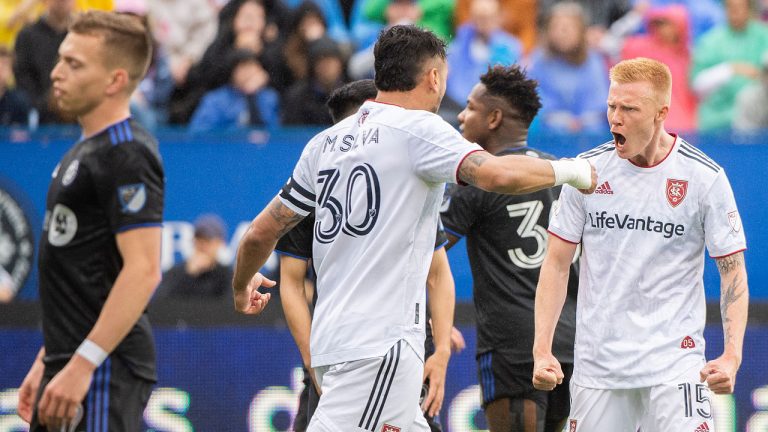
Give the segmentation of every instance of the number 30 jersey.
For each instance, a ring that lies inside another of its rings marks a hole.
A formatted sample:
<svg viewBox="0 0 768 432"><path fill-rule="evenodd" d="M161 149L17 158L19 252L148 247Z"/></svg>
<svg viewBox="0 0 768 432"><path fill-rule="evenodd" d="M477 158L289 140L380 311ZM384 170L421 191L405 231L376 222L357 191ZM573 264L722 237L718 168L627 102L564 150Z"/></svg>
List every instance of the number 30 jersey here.
<svg viewBox="0 0 768 432"><path fill-rule="evenodd" d="M570 186L563 186L559 203L549 227L550 232L567 242L582 242L573 382L583 387L610 389L649 387L668 382L690 368L703 363L705 348L703 333L706 313L703 279L705 246L713 258L728 256L746 249L746 242L734 196L724 170L698 149L677 136L665 159L651 167L639 167L617 156L613 141L580 155L592 163L599 174L598 187L592 195L585 195Z"/></svg>
<svg viewBox="0 0 768 432"><path fill-rule="evenodd" d="M310 346L313 367L384 355L397 340L404 339L423 357L425 308L425 283L433 252L439 210L446 182L458 182L457 171L464 158L472 152L482 150L478 145L470 143L437 115L424 111L407 109L367 100L356 113L314 137L306 147L291 177L279 195L282 203L303 216L315 210L313 256L317 277L317 302L312 323Z"/></svg>
<svg viewBox="0 0 768 432"><path fill-rule="evenodd" d="M466 243L473 279L473 297L477 321L477 352L481 354L492 350L503 354L518 364L533 362L532 351L534 332L534 303L540 268L546 251L548 222L551 209L560 191L560 187L545 189L525 195L507 195L484 191L473 186L449 188L441 215L446 231L458 237L466 237ZM560 362L572 363L575 328L578 276L576 265L571 265L568 294L555 334L553 352ZM553 160L551 155L526 147L506 149L497 155L517 154Z"/></svg>

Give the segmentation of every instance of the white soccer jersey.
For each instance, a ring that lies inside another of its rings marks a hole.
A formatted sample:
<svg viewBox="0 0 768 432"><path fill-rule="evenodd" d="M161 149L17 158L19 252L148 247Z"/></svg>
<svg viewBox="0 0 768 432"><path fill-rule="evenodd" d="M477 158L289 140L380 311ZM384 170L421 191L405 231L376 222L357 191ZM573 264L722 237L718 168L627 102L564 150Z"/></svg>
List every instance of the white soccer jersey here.
<svg viewBox="0 0 768 432"><path fill-rule="evenodd" d="M426 277L433 253L438 212L446 182L457 182L457 170L465 156L482 148L467 141L454 129L435 114L367 100L356 114L315 136L306 147L290 179L279 195L285 205L303 216L315 208L316 216L313 244L313 258L318 277L317 286L318 299L312 323L310 346L313 367L384 355L400 338L408 341L423 359Z"/></svg>
<svg viewBox="0 0 768 432"><path fill-rule="evenodd" d="M646 387L666 382L704 359L705 300L703 283L704 251L705 246L712 257L722 257L746 249L746 243L734 197L724 170L698 149L678 137L665 160L652 167L639 167L617 156L612 141L580 155L594 164L599 176L597 189L593 195L584 195L568 185L563 185L559 205L549 227L551 233L567 241L583 243L577 307L577 324L573 381L583 387L610 389Z"/></svg>

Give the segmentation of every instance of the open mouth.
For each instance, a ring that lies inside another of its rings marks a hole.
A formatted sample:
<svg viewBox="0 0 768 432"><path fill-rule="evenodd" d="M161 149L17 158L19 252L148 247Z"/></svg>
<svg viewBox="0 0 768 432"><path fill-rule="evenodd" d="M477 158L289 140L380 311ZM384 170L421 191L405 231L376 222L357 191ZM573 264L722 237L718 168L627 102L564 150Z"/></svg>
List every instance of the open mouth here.
<svg viewBox="0 0 768 432"><path fill-rule="evenodd" d="M626 141L626 139L622 134L613 132L611 133L613 134L615 143L619 145L624 145Z"/></svg>

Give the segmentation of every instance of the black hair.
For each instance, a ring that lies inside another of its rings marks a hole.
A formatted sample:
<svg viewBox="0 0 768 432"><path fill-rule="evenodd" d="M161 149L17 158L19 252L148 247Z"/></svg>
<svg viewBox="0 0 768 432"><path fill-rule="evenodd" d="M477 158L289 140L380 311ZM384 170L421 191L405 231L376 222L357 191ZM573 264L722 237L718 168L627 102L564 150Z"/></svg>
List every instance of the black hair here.
<svg viewBox="0 0 768 432"><path fill-rule="evenodd" d="M244 63L254 62L262 65L259 55L249 50L245 49L237 49L228 54L226 58L227 62L226 65L229 77L231 78L234 71L238 66Z"/></svg>
<svg viewBox="0 0 768 432"><path fill-rule="evenodd" d="M375 98L377 94L377 90L372 79L364 79L349 83L343 86L338 88L332 92L326 104L334 123L340 121L355 112L366 100Z"/></svg>
<svg viewBox="0 0 768 432"><path fill-rule="evenodd" d="M538 112L542 105L540 98L537 91L537 81L528 78L524 70L517 65L506 66L501 66L497 65L489 68L480 78L480 82L485 85L488 94L505 100L517 113L526 126L529 126Z"/></svg>
<svg viewBox="0 0 768 432"><path fill-rule="evenodd" d="M436 57L446 59L446 44L430 31L422 29L412 25L396 25L382 31L374 47L374 56L375 84L378 89L384 91L407 91L415 88L420 74L422 73L425 62Z"/></svg>

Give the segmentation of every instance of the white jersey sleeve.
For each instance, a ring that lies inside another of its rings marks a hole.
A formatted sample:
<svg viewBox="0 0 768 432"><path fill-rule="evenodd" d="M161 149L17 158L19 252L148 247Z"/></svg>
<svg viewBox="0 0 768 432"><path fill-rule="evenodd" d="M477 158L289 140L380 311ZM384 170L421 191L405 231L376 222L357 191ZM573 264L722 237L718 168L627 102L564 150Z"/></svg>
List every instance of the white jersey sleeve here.
<svg viewBox="0 0 768 432"><path fill-rule="evenodd" d="M746 249L746 240L740 217L732 190L725 172L721 169L708 193L703 196L703 220L705 235L705 243L711 257L715 258L729 255Z"/></svg>
<svg viewBox="0 0 768 432"><path fill-rule="evenodd" d="M278 195L282 203L301 216L306 216L314 210L316 199L314 187L315 183L312 179L313 168L312 157L314 145L313 144L317 137L305 147L305 148L290 177Z"/></svg>
<svg viewBox="0 0 768 432"><path fill-rule="evenodd" d="M434 114L424 113L425 118L414 132L421 135L419 140L414 140L413 145L409 146L411 166L416 175L423 180L430 183L459 183L458 170L464 159L471 153L484 150L478 145L467 141L460 133Z"/></svg>
<svg viewBox="0 0 768 432"><path fill-rule="evenodd" d="M552 217L549 224L548 231L552 234L566 241L577 244L581 242L585 224L586 216L584 201L584 195L572 186L566 184L562 186L560 196L555 206Z"/></svg>

